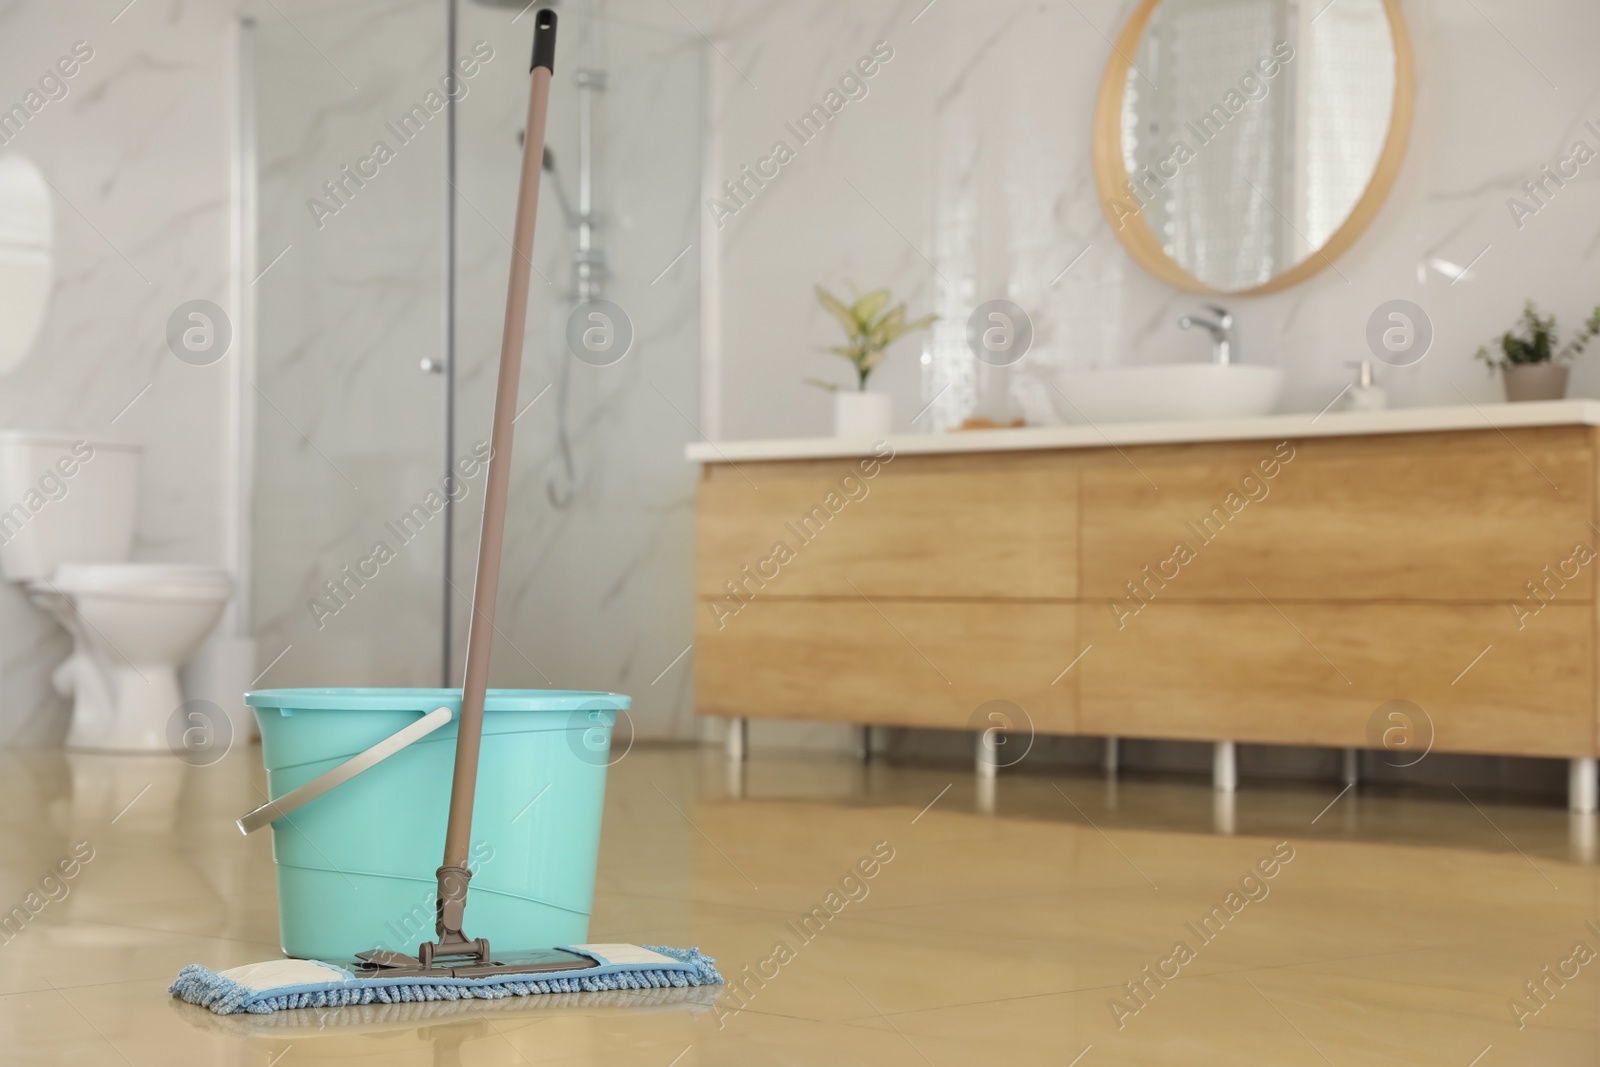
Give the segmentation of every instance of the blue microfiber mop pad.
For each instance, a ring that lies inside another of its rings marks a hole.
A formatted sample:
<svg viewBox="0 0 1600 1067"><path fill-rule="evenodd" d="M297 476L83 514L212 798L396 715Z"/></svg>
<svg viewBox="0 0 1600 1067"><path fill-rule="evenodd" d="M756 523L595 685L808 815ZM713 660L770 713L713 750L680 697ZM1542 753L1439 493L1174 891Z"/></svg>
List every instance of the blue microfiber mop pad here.
<svg viewBox="0 0 1600 1067"><path fill-rule="evenodd" d="M186 966L169 989L169 993L220 1015L240 1013L267 1014L281 1009L335 1007L358 1004L495 999L513 996L721 984L724 980L714 966L715 960L693 949L617 944L557 946L593 959L594 965L565 971L480 978L360 977L342 966L317 961L286 959L215 972L197 965Z"/></svg>

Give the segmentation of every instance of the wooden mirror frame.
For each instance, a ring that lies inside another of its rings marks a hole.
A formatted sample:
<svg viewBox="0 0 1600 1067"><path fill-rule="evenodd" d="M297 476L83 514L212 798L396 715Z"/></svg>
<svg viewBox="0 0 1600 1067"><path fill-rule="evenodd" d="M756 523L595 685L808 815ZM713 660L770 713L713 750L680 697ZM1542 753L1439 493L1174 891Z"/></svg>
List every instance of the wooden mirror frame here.
<svg viewBox="0 0 1600 1067"><path fill-rule="evenodd" d="M1388 133L1369 182L1348 216L1323 246L1286 271L1253 288L1221 291L1202 282L1168 255L1146 221L1142 210L1119 224L1110 207L1112 200L1126 200L1125 186L1130 180L1122 153L1122 112L1128 75L1148 23L1161 0L1142 0L1120 34L1101 80L1094 118L1092 152L1097 191L1108 222L1132 260L1156 278L1185 291L1214 296L1257 296L1276 292L1303 282L1329 266L1355 243L1379 212L1396 179L1405 153L1413 118L1415 95L1415 70L1409 35L1397 0L1383 0L1395 55L1394 101Z"/></svg>

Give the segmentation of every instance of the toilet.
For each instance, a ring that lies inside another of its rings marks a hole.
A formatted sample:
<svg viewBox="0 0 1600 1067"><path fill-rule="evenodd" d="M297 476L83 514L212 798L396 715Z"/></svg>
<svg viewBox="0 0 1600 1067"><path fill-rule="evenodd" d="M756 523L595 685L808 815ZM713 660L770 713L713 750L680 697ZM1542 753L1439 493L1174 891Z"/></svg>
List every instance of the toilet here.
<svg viewBox="0 0 1600 1067"><path fill-rule="evenodd" d="M73 637L73 653L52 674L56 690L74 701L67 746L73 749L152 752L171 751L167 725L183 701L176 672L213 630L232 592L231 578L223 568L199 565L131 562L141 447L131 444L91 440L66 434L0 430L0 575L24 587L30 600L51 614Z"/></svg>

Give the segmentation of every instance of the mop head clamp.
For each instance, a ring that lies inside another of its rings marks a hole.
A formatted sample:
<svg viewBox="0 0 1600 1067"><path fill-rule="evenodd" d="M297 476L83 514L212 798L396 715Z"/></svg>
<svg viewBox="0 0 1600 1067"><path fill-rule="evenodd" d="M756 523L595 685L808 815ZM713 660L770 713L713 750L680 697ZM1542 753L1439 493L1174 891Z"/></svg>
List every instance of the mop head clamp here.
<svg viewBox="0 0 1600 1067"><path fill-rule="evenodd" d="M457 978L440 975L389 977L364 977L338 964L292 959L256 964L216 972L195 964L185 967L168 990L172 995L221 1015L242 1013L268 1014L279 1010L475 999L490 1000L516 996L714 985L724 983L711 958L694 949L618 944L590 944L560 948L583 959L569 970L520 973L507 966L508 973L479 978Z"/></svg>

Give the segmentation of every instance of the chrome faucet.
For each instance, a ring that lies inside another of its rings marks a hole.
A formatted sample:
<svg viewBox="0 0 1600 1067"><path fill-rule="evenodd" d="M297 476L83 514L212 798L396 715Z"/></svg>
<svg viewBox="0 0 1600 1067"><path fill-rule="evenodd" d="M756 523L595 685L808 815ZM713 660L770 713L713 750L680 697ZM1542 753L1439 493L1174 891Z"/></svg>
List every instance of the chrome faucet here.
<svg viewBox="0 0 1600 1067"><path fill-rule="evenodd" d="M1185 314L1176 321L1183 330L1199 326L1210 333L1213 345L1212 362L1217 365L1230 365L1233 361L1232 356L1234 319L1231 313L1219 305L1209 304L1202 306L1216 316L1214 320Z"/></svg>

